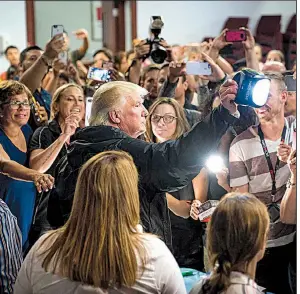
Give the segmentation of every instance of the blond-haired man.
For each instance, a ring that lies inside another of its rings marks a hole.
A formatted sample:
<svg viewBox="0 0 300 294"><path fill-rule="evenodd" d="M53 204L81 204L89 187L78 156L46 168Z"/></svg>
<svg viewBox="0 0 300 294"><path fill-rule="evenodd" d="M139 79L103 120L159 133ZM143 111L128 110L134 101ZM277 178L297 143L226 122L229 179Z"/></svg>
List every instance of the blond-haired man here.
<svg viewBox="0 0 300 294"><path fill-rule="evenodd" d="M159 235L171 249L171 234L168 210L165 192L175 191L184 187L198 174L208 155L218 144L220 138L227 130L229 123L233 123L236 119L232 114L237 113L237 107L230 97L222 101L222 106L215 110L201 122L196 125L191 131L177 140L158 144L149 143L136 139L146 131L146 117L148 113L143 104L144 99L148 94L146 90L135 84L117 81L108 83L100 87L94 95L90 121L90 126L81 130L75 134L75 141L71 144L68 154L60 163L57 168L56 187L55 192L51 192L48 209L48 220L53 227L58 227L64 224L68 218L71 209L76 181L80 167L92 156L105 150L122 150L131 154L139 171L140 181L139 187L141 206L141 220L145 231Z"/></svg>

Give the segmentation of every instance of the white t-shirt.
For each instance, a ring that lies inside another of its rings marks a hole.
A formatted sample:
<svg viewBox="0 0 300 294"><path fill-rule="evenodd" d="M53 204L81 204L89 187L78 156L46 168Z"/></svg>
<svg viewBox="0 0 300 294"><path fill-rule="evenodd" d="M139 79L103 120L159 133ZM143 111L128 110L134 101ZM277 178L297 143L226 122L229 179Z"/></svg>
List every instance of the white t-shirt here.
<svg viewBox="0 0 300 294"><path fill-rule="evenodd" d="M96 294L142 293L153 294L151 293L178 294L185 294L186 292L183 278L177 263L169 250L163 242L157 238L153 236L145 234L143 237L145 246L147 251L148 262L142 275L136 282L132 288L125 288L104 290L72 281L70 279L45 271L41 266L43 259L40 254L42 248L42 253L47 245L39 246L47 234L40 238L27 255L22 265L17 278L14 289L14 294L27 294L31 293L38 294L90 294L98 293Z"/></svg>

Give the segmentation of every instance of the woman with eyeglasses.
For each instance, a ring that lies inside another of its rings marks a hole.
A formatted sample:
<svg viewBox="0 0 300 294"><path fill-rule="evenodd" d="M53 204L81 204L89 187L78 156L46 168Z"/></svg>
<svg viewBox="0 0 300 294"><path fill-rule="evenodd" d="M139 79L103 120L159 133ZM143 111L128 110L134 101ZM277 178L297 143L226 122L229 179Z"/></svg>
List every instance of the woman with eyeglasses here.
<svg viewBox="0 0 300 294"><path fill-rule="evenodd" d="M33 181L35 172L28 170L28 177L24 177L24 168L19 168L17 164L14 164L14 173L8 167L4 168L4 165L11 160L21 165L27 166L28 162L28 144L32 131L27 123L30 115L30 105L29 100L32 96L28 88L19 82L15 81L4 81L0 83L0 154L1 170L6 174L0 174L0 198L4 200L12 212L16 216L22 235L22 241L23 251L26 250L29 231L31 225L35 202L36 189L34 183L29 181L31 173L33 175L32 180ZM37 180L39 184L50 188L52 184L52 178L48 175ZM8 177L7 175L17 176L18 177L28 181L22 181Z"/></svg>
<svg viewBox="0 0 300 294"><path fill-rule="evenodd" d="M199 184L199 175L190 184L181 190L176 192L166 193L167 200L169 209L171 210L170 215L172 230L172 240L175 258L181 267L188 267L203 271L203 255L201 247L201 232L202 228L200 222L189 218L190 213L191 203L200 192L201 188ZM165 98L159 98L153 103L149 109L149 114L147 118L147 123L146 140L155 143L163 142L176 139L189 130L189 125L185 116L183 109L175 99Z"/></svg>

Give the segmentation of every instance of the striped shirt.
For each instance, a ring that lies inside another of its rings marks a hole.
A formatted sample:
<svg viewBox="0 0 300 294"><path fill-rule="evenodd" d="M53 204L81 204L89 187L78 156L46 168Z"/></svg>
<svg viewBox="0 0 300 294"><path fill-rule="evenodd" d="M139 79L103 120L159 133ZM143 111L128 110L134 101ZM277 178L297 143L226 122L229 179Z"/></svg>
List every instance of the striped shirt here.
<svg viewBox="0 0 300 294"><path fill-rule="evenodd" d="M17 220L15 216L11 213L7 205L0 198L0 293L13 293L13 286L14 284L23 259L22 256L22 250L21 233L19 228L17 224Z"/></svg>
<svg viewBox="0 0 300 294"><path fill-rule="evenodd" d="M230 273L230 284L229 288L225 291L224 291L220 294L263 294L264 292L263 293L264 288L261 287L256 284L254 280L253 280L248 276L239 272L234 271ZM208 277L205 277L200 280L193 288L189 293L190 294L196 294L201 293L200 291L202 288Z"/></svg>
<svg viewBox="0 0 300 294"><path fill-rule="evenodd" d="M267 205L272 203L272 180L267 162L258 133L258 127L251 127L234 139L230 148L229 157L230 187L238 187L248 184L250 193L254 194L260 200ZM275 223L270 223L269 239L267 243L267 247L274 247L286 245L292 242L295 231L295 226L283 224L279 219ZM286 188L286 184L290 176L290 171L287 164L280 161L278 169L276 173L276 187L275 202L279 205L284 195ZM273 141L266 139L265 140L273 167L274 169L277 159L277 148L280 144L281 138L277 140ZM286 144L292 145L293 131L296 126L294 117L290 117L285 120L286 129L285 140Z"/></svg>

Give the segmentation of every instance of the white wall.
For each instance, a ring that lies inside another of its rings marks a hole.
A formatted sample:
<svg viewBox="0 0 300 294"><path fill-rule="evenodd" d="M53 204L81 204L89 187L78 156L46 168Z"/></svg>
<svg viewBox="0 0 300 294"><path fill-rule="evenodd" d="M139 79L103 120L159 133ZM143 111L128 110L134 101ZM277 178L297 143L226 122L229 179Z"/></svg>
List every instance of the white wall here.
<svg viewBox="0 0 300 294"><path fill-rule="evenodd" d="M4 47L8 45L13 45L17 46L22 51L26 46L27 41L26 30L26 20L25 1L0 1L0 36L4 36L6 41ZM4 55L0 55L0 73L6 71L9 66L9 64L6 59ZM1 48L1 50L6 48Z"/></svg>
<svg viewBox="0 0 300 294"><path fill-rule="evenodd" d="M261 15L278 14L282 14L282 31L284 32L290 18L296 11L296 1L137 1L137 16L138 38L147 38L150 17L153 15L162 15L165 25L161 36L170 44L178 43L183 44L200 41L207 36L217 36L221 31L228 17L249 17L249 28L254 32L258 21Z"/></svg>
<svg viewBox="0 0 300 294"><path fill-rule="evenodd" d="M282 14L282 32L284 32L290 18L296 11L296 1L137 1L137 16L138 38L147 38L150 18L151 15L162 15L165 22L165 27L161 35L171 44L176 43L185 44L190 42L201 41L204 36L215 36L220 33L226 19L230 16L250 16L249 26L251 30L255 30L257 22L261 15L274 14ZM52 24L63 24L70 34L71 40L71 49L79 48L81 42L71 35L71 32L80 28L86 28L92 34L91 29L92 25L91 16L91 2L86 0L84 1L35 1L36 43L43 48L50 37L50 32ZM26 46L26 24L25 1L0 1L0 36L6 35L9 44L17 45L22 51ZM97 49L102 47L102 41L91 41L88 57ZM8 64L3 56L0 56L0 72L6 71ZM126 47L130 46L129 39L126 39ZM126 30L129 31L130 26L126 22ZM129 14L128 6L125 13Z"/></svg>
<svg viewBox="0 0 300 294"><path fill-rule="evenodd" d="M35 1L35 13L36 35L36 43L43 48L51 36L51 26L55 24L62 24L69 35L71 43L70 44L71 49L75 49L81 47L82 41L77 39L71 34L74 30L83 28L88 30L91 42L87 57L91 56L93 52L102 47L102 41L91 41L92 33L91 1Z"/></svg>

